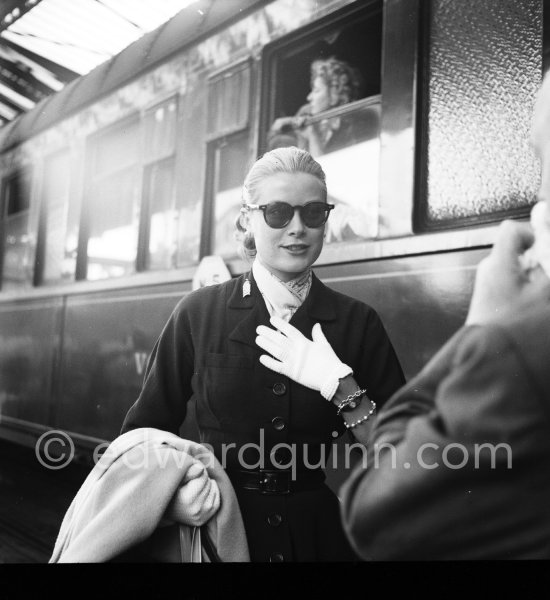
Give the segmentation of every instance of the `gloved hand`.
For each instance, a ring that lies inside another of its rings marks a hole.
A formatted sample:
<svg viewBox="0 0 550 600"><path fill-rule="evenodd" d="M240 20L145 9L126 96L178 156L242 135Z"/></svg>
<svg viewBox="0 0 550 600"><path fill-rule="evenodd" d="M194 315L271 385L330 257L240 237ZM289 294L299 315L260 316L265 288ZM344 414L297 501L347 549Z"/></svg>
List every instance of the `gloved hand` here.
<svg viewBox="0 0 550 600"><path fill-rule="evenodd" d="M217 511L220 506L220 492L216 481L210 478L205 466L197 460L196 463L189 467L185 476L165 512L164 518L179 523L195 526L200 526L207 522Z"/></svg>
<svg viewBox="0 0 550 600"><path fill-rule="evenodd" d="M304 386L320 392L326 400L331 400L339 384L339 379L353 373L350 367L341 362L326 339L319 323L314 325L312 331L312 340L308 339L294 327L279 317L274 316L269 320L278 331L260 325L256 330L258 334L256 341L257 345L273 356L261 355L260 362L269 369L286 376Z"/></svg>

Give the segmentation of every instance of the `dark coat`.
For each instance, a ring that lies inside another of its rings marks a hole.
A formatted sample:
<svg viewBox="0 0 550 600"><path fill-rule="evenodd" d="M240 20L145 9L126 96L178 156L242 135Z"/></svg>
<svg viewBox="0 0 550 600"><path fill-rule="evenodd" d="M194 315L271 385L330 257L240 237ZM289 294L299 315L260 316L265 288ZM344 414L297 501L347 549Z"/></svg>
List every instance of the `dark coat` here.
<svg viewBox="0 0 550 600"><path fill-rule="evenodd" d="M465 327L448 342L424 369L390 400L379 414L368 452L371 460L368 467L355 470L342 489L344 525L356 550L364 557L377 560L420 559L485 559L550 558L550 478L546 470L550 457L550 307L520 309L516 316L500 324ZM378 465L374 460L379 451Z"/></svg>
<svg viewBox="0 0 550 600"><path fill-rule="evenodd" d="M280 447L275 456L279 467L288 465L292 457L297 480L308 470L306 464L318 465L334 440L345 428L333 404L323 399L320 394L266 368L258 361L262 351L255 343L256 327L261 324L269 325L269 315L262 297L250 273L219 285L202 288L186 296L176 307L153 350L140 396L127 415L122 431L144 426L177 432L186 415L187 401L196 401L196 417L202 443L208 444L231 476L236 469L275 468L270 463L270 453L276 444L288 444L287 450ZM249 543L252 560L335 560L352 557L340 525L338 500L328 487L273 496L236 487ZM369 397L381 405L404 381L399 363L379 317L369 306L329 289L314 276L309 296L290 322L311 339L312 326L318 321L339 359L352 367L358 383L368 390ZM251 281L251 294L243 298L243 284L247 276ZM266 460L262 466L257 463L262 456Z"/></svg>

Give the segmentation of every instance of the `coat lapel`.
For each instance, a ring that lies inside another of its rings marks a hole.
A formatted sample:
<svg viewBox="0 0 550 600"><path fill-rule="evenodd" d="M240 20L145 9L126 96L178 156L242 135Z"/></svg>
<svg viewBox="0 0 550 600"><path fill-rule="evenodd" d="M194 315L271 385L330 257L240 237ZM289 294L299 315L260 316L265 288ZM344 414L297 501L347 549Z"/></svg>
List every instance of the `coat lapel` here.
<svg viewBox="0 0 550 600"><path fill-rule="evenodd" d="M296 312L289 322L310 340L313 324L335 320L337 315L332 292L313 274L311 289L304 303Z"/></svg>
<svg viewBox="0 0 550 600"><path fill-rule="evenodd" d="M311 290L307 298L302 307L309 316L313 323L325 321L332 321L337 318L337 314L334 293L318 279L314 273L313 273ZM301 310L299 309L294 316Z"/></svg>
<svg viewBox="0 0 550 600"><path fill-rule="evenodd" d="M228 306L230 317L230 327L229 339L238 342L257 348L255 341L257 336L256 331L257 326L261 324L269 325L269 314L262 297L252 276L251 271L245 275L241 276L228 301ZM247 278L250 283L250 295L243 296L243 286Z"/></svg>

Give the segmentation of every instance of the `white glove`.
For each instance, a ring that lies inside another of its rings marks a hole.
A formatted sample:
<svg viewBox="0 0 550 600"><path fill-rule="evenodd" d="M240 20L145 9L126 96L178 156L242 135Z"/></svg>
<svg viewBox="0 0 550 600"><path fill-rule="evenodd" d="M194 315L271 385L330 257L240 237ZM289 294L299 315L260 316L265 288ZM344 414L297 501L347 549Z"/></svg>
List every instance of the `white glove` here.
<svg viewBox="0 0 550 600"><path fill-rule="evenodd" d="M269 369L286 376L304 386L320 392L325 399L331 400L339 385L339 379L354 373L350 367L341 362L326 339L319 323L314 325L312 331L312 342L308 339L294 327L279 317L273 316L270 320L271 324L280 331L276 331L265 326L258 326L256 344L273 356L261 355L260 362Z"/></svg>

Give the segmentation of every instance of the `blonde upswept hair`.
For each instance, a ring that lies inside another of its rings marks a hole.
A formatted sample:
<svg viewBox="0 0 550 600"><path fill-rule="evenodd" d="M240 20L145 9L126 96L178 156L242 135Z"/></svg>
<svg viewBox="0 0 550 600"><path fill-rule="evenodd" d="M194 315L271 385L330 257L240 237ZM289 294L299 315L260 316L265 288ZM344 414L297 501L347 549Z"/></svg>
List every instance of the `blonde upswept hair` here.
<svg viewBox="0 0 550 600"><path fill-rule="evenodd" d="M293 146L277 148L267 152L253 164L245 179L242 190L242 200L243 206L257 203L259 186L266 178L279 173L303 173L312 175L319 181L322 187L323 201L327 200L327 190L325 174L320 164L305 150ZM241 243L241 253L244 258L251 259L256 255L256 248L253 235L248 231L243 223L243 214L239 213L236 221L237 235Z"/></svg>

